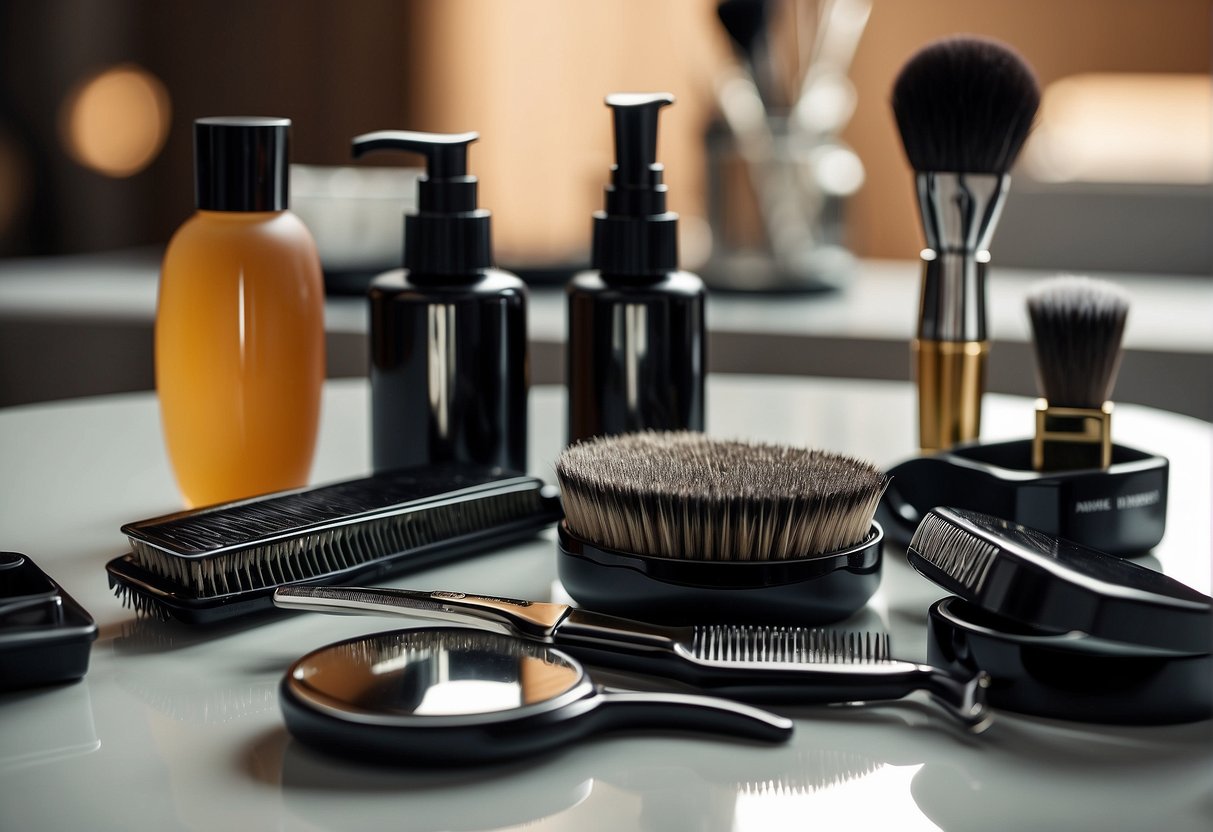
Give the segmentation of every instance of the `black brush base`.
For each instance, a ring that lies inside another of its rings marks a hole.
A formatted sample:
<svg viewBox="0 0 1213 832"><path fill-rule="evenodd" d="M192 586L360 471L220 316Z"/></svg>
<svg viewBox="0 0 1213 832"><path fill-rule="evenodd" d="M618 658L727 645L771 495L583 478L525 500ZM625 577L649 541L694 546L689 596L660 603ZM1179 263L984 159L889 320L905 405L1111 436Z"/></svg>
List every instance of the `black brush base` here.
<svg viewBox="0 0 1213 832"><path fill-rule="evenodd" d="M1032 439L964 445L938 454L914 458L898 464L888 472L891 480L876 515L891 541L906 546L923 516L933 508L944 506L982 512L1122 557L1143 554L1159 543L1165 531L1169 466L1166 458L1122 445L1113 445L1110 468L1038 473L1031 466Z"/></svg>
<svg viewBox="0 0 1213 832"><path fill-rule="evenodd" d="M645 556L606 549L576 537L562 521L558 527L558 575L566 591L584 608L621 617L662 624L681 625L720 623L778 624L804 626L833 623L849 617L862 608L880 585L883 530L874 522L866 541L848 549L799 560L741 561L703 561Z"/></svg>

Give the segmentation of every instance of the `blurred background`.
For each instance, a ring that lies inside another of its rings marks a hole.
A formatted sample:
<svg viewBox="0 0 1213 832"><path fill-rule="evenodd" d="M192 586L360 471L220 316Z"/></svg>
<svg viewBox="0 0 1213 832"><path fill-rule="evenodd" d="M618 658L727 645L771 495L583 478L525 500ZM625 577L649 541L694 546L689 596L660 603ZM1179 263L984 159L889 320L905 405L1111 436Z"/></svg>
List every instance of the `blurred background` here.
<svg viewBox="0 0 1213 832"><path fill-rule="evenodd" d="M1213 88L1210 81L1213 4L1208 0L861 0L769 0L758 46L740 52L711 0L616 0L602 4L551 0L207 0L2 0L0 9L0 404L150 386L150 329L157 258L174 230L192 211L192 120L205 115L281 115L294 119L292 202L319 240L330 290L331 368L335 375L360 373L365 333L357 297L370 275L399 263L400 214L412 201L415 158L404 156L350 166L349 139L358 133L385 128L481 132L470 160L492 212L497 260L536 284L537 379L559 380L559 296L541 288L560 283L587 260L591 212L599 208L611 156L609 115L601 98L616 90L669 90L679 101L662 115L659 157L666 164L671 206L682 215L682 259L717 288L713 370L908 377L904 345L914 326L920 234L909 171L887 102L892 81L903 62L926 41L951 33L980 33L1012 43L1037 71L1045 96L1036 129L1021 159L992 253L1006 308L993 310L995 337L1013 344L992 368L994 389L1032 393L1019 286L1060 270L1111 274L1149 295L1135 307L1121 396L1213 418L1208 358L1213 264ZM767 131L802 187L790 255L748 180L739 124L756 89ZM792 119L810 99L815 125L801 130ZM86 356L58 344L100 338ZM807 355L838 344L850 349L828 361ZM793 308L772 304L772 295L794 297Z"/></svg>

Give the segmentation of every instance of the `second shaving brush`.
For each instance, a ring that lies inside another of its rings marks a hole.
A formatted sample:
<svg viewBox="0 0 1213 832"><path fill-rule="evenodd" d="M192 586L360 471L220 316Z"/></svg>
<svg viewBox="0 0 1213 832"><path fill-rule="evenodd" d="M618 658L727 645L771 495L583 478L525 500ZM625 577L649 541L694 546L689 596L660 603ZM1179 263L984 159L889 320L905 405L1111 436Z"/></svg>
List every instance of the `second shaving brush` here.
<svg viewBox="0 0 1213 832"><path fill-rule="evenodd" d="M732 623L817 624L840 620L860 610L879 585L882 531L872 518L888 480L875 466L841 454L769 444L716 440L694 432L645 433L598 438L568 447L556 466L566 518L559 526L558 574L568 594L590 610L646 621L679 624Z"/></svg>
<svg viewBox="0 0 1213 832"><path fill-rule="evenodd" d="M916 173L916 188L926 244L918 329L912 345L919 396L919 445L924 452L938 451L979 436L981 399L984 390L986 357L989 347L985 311L985 273L989 246L1008 190L1010 170L1029 132L1041 98L1033 71L1016 52L998 42L972 37L951 37L929 44L905 63L894 84L891 103L907 156Z"/></svg>
<svg viewBox="0 0 1213 832"><path fill-rule="evenodd" d="M1126 295L1112 283L1084 277L1064 276L1041 282L1029 292L1027 304L1033 335L1039 385L1043 398L1036 401L1036 429L1032 447L1032 467L1039 471L1108 468L1112 461L1111 417L1113 404L1109 401L1119 367L1122 341L1129 305Z"/></svg>
<svg viewBox="0 0 1213 832"><path fill-rule="evenodd" d="M1042 281L1030 290L1027 301L1042 397L1036 401L1036 429L1033 438L994 443L965 443L934 455L914 457L889 471L893 480L881 508L881 523L892 540L904 543L928 510L940 506L973 510L1012 521L1116 555L1134 555L1149 550L1161 540L1165 529L1169 464L1166 458L1112 442L1110 397L1121 357L1121 343L1129 306L1127 296L1113 284L1088 278L1064 276Z"/></svg>

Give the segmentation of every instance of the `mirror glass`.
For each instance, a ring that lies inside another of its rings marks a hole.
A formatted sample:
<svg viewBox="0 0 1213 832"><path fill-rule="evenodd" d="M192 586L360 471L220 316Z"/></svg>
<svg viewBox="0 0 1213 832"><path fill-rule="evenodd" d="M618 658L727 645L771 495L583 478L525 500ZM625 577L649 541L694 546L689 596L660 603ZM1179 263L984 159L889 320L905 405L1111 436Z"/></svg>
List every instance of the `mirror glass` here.
<svg viewBox="0 0 1213 832"><path fill-rule="evenodd" d="M574 688L583 676L582 668L544 646L493 633L448 629L444 630L403 630L377 634L327 647L304 659L293 672L294 683L301 689L343 704L351 710L385 715L422 716L479 714L504 711L553 699Z"/></svg>

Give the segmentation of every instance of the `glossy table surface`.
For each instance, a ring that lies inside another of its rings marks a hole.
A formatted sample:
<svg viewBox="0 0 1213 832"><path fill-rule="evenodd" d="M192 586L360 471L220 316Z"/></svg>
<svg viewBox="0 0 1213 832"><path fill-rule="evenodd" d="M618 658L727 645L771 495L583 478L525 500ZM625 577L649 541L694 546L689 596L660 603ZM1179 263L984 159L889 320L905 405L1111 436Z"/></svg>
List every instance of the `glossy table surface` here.
<svg viewBox="0 0 1213 832"><path fill-rule="evenodd" d="M85 680L60 687L0 695L0 829L497 829L523 827L547 830L996 829L1213 829L1213 723L1146 728L1096 726L1004 714L979 738L964 736L925 702L795 710L796 734L786 746L769 747L697 736L642 733L603 736L518 765L445 771L378 769L330 759L301 746L286 733L276 700L276 683L293 659L331 641L400 625L371 618L294 615L253 628L213 634L138 620L108 592L103 563L124 550L119 525L180 507L163 451L154 395L131 394L0 410L0 548L27 553L95 616L101 629ZM710 433L827 447L890 465L912 452L912 390L900 383L730 376L710 379ZM1145 562L1208 593L1210 582L1210 471L1213 431L1208 423L1138 407L1117 408L1116 439L1171 457L1171 495L1166 539ZM456 590L546 600L558 593L550 531L534 541L393 581L392 586ZM925 610L942 592L913 573L895 547L886 547L883 584L867 608L843 626L891 631L895 656L920 660L925 656ZM368 470L365 383L329 382L314 481L332 481ZM563 434L563 391L539 387L531 393L532 471L548 478ZM1031 431L1031 405L1026 399L992 396L986 402L986 437L1013 438Z"/></svg>

